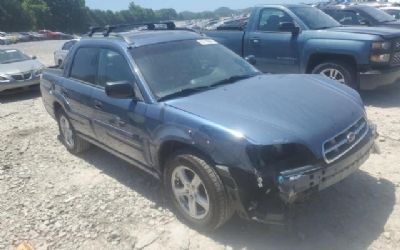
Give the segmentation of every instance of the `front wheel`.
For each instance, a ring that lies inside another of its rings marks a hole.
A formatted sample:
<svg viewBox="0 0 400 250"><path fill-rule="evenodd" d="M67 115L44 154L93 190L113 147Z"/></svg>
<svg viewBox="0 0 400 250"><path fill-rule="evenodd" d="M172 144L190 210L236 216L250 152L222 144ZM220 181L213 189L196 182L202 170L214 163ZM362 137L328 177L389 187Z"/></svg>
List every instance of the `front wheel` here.
<svg viewBox="0 0 400 250"><path fill-rule="evenodd" d="M183 218L191 226L199 229L212 230L217 228L224 224L233 215L229 205L229 200L221 180L211 165L201 157L191 151L187 151L176 154L167 162L165 171L164 180L165 187L170 200L173 206L177 212L179 217Z"/></svg>
<svg viewBox="0 0 400 250"><path fill-rule="evenodd" d="M320 74L328 77L339 82L348 86L354 89L358 89L358 86L356 76L356 72L353 66L348 63L340 61L326 61L314 67L313 71L312 69L312 74Z"/></svg>

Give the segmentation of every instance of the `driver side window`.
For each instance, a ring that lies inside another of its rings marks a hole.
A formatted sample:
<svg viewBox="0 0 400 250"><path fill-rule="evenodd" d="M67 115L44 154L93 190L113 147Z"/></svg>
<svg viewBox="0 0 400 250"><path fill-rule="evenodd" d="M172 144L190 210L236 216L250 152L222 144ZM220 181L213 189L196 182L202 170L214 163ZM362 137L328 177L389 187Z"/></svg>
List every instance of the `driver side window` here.
<svg viewBox="0 0 400 250"><path fill-rule="evenodd" d="M128 63L123 56L119 53L115 51L107 49L101 49L99 57L99 65L97 85L102 86L100 87L105 87L106 83L111 82L126 81L131 83L136 82L131 69Z"/></svg>
<svg viewBox="0 0 400 250"><path fill-rule="evenodd" d="M293 22L293 20L288 14L281 10L277 9L270 8L266 8L261 11L259 24L258 28L260 31L279 32L281 23L289 22Z"/></svg>

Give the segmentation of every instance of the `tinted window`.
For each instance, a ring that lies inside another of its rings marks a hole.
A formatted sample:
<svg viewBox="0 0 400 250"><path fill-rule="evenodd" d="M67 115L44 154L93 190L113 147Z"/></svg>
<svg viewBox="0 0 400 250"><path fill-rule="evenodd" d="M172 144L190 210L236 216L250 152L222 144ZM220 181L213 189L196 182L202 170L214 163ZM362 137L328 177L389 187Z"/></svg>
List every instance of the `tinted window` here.
<svg viewBox="0 0 400 250"><path fill-rule="evenodd" d="M295 6L293 7L289 7L290 10L297 16L311 29L324 29L329 28L336 27L340 26L340 23L339 23L334 19L320 10L314 7L302 6Z"/></svg>
<svg viewBox="0 0 400 250"><path fill-rule="evenodd" d="M388 9L384 10L384 11L389 14L393 17L397 19L400 19L400 10L393 10Z"/></svg>
<svg viewBox="0 0 400 250"><path fill-rule="evenodd" d="M375 20L379 22L387 22L394 21L395 19L395 18L383 11L379 9L369 6L363 6L360 10L364 13L369 16Z"/></svg>
<svg viewBox="0 0 400 250"><path fill-rule="evenodd" d="M75 45L77 41L70 41L68 42L67 42L63 45L62 50L70 50L73 46L74 45Z"/></svg>
<svg viewBox="0 0 400 250"><path fill-rule="evenodd" d="M95 84L96 74L97 74L98 60L99 49L95 48L80 48L76 53L74 59L72 67L70 77L86 82L90 83Z"/></svg>
<svg viewBox="0 0 400 250"><path fill-rule="evenodd" d="M277 9L263 9L260 16L259 26L259 30L264 31L275 31L275 32L280 30L280 24L284 22L293 22L292 18L286 13L284 11Z"/></svg>
<svg viewBox="0 0 400 250"><path fill-rule="evenodd" d="M134 77L128 63L125 59L120 53L110 50L106 49L102 49L100 53L99 60L98 83L98 85L103 86L108 82L127 81L133 83L134 81Z"/></svg>
<svg viewBox="0 0 400 250"><path fill-rule="evenodd" d="M367 23L366 17L365 19L361 13L351 10L338 10L336 11L328 12L330 15L342 24L345 25L362 25Z"/></svg>

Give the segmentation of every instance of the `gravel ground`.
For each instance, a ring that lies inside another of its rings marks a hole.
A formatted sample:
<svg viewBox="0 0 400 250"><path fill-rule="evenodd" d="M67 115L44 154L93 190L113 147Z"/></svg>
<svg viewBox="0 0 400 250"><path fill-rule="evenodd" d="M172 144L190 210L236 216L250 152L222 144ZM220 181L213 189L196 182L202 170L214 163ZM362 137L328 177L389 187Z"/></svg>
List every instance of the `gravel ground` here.
<svg viewBox="0 0 400 250"><path fill-rule="evenodd" d="M369 117L378 124L381 136L378 143L381 148L381 155L372 155L359 171L339 184L323 192L298 214L296 233L290 233L278 227L263 225L235 218L224 227L213 233L202 233L190 229L180 222L167 207L159 185L155 180L124 162L98 148L94 148L79 157L68 153L57 138L58 132L56 124L45 111L38 90L0 96L0 249L13 249L22 242L27 242L37 249L321 249L400 249L400 84L371 92L362 93ZM29 54L34 54L47 65L53 65L52 51L61 46L61 40L13 45Z"/></svg>

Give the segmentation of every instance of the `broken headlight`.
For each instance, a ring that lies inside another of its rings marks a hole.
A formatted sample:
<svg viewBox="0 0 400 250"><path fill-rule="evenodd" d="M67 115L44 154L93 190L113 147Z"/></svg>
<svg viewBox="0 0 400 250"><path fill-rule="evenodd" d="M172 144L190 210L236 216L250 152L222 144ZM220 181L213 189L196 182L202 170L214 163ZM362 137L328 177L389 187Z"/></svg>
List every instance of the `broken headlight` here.
<svg viewBox="0 0 400 250"><path fill-rule="evenodd" d="M251 160L254 164L262 169L267 168L271 170L272 169L277 172L297 168L315 163L317 160L309 149L302 145L298 144L278 144L280 145L257 146L252 146L248 148L248 153Z"/></svg>

